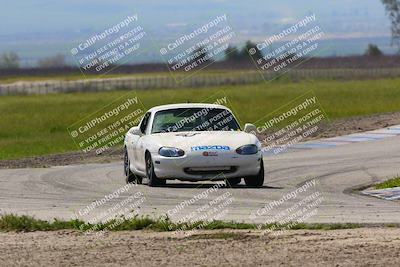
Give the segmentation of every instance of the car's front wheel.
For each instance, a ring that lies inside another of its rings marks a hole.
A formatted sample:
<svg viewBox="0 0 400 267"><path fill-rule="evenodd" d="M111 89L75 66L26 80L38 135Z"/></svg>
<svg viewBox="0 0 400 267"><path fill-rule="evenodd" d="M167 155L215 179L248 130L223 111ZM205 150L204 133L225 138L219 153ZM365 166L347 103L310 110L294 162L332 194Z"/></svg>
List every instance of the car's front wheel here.
<svg viewBox="0 0 400 267"><path fill-rule="evenodd" d="M262 158L260 164L260 169L257 175L253 176L249 176L244 178L246 186L255 187L259 187L263 186L264 182L264 166Z"/></svg>
<svg viewBox="0 0 400 267"><path fill-rule="evenodd" d="M130 169L130 162L127 150L128 149L124 148L124 171L126 183L134 183L141 184L142 182L142 178L138 176L135 175Z"/></svg>
<svg viewBox="0 0 400 267"><path fill-rule="evenodd" d="M146 173L148 180L148 185L152 187L158 186L162 186L166 184L166 180L162 179L159 179L156 175L154 171L154 167L152 159L150 154L148 153L147 152L145 157L146 165Z"/></svg>

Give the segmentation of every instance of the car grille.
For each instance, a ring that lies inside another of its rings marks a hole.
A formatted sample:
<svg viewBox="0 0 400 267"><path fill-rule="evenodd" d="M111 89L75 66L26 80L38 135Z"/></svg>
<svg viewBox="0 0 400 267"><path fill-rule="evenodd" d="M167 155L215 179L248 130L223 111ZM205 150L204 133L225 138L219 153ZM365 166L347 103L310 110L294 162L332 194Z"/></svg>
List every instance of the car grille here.
<svg viewBox="0 0 400 267"><path fill-rule="evenodd" d="M236 171L237 167L233 166L224 166L220 167L190 167L184 168L184 172L188 174L195 175L210 175L227 174L232 173Z"/></svg>

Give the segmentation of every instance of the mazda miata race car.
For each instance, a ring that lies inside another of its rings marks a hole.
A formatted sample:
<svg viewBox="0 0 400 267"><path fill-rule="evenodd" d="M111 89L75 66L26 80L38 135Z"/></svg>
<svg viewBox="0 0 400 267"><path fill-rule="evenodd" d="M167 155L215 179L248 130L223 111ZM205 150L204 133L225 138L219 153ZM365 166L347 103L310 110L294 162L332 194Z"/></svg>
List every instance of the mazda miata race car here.
<svg viewBox="0 0 400 267"><path fill-rule="evenodd" d="M143 177L148 178L148 186L161 186L166 184L166 180L177 179L183 181L225 180L229 185L238 185L243 177L247 186L256 187L262 186L264 182L264 167L260 141L250 132L255 132L255 126L247 123L242 131L236 119L230 110L224 106L213 104L177 104L158 106L151 109L144 115L139 125L130 129L125 136L124 145L124 170L127 183L141 183Z"/></svg>

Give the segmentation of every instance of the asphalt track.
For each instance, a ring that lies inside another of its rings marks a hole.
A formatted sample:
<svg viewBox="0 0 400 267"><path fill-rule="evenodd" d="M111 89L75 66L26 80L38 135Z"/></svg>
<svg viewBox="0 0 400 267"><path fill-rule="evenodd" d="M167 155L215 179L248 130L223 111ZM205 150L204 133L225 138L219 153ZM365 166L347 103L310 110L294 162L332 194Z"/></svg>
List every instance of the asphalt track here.
<svg viewBox="0 0 400 267"><path fill-rule="evenodd" d="M86 214L81 219L90 220L116 206L121 207L129 205L122 202L138 192L142 202L135 202L134 208L139 214L154 216L169 214L172 219L179 220L195 211L199 214L204 214L212 209L224 220L229 220L261 223L280 214L295 213L311 202L300 202L315 193L321 201L315 203L314 209L302 210L311 215L302 217L309 222L400 223L400 202L383 200L359 194L353 189L390 178L400 173L400 135L370 140L347 142L343 141L342 145L326 146L305 146L300 149L293 149L275 156L265 155L266 175L264 188L247 188L242 184L234 188L224 187L212 192L213 183L204 184L174 181L169 181L165 188L151 188L145 185L132 186L129 191L121 193L118 198L112 198L89 212L85 208L94 201L102 199L125 185L122 170L122 162L55 167L39 169L0 169L0 213L29 214L41 219L63 218L75 218L76 214ZM314 179L318 183L314 186L309 187L290 199L286 196ZM283 199L279 204L267 209L262 208ZM208 191L207 198L193 198ZM226 204L214 209L222 202ZM209 202L219 197L219 201Z"/></svg>

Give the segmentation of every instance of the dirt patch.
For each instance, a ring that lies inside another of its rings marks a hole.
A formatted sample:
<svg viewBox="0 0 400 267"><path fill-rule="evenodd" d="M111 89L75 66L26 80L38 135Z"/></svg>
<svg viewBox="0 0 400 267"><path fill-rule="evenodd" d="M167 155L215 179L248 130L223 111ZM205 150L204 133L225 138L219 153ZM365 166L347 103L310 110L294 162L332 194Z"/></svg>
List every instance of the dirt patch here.
<svg viewBox="0 0 400 267"><path fill-rule="evenodd" d="M10 168L44 168L54 166L61 166L77 164L94 163L107 163L115 161L119 161L123 160L123 148L114 148L107 151L100 155L96 155L95 153L73 152L58 154L25 158L21 159L11 160L0 160L0 169Z"/></svg>
<svg viewBox="0 0 400 267"><path fill-rule="evenodd" d="M72 152L60 154L48 155L15 160L0 160L0 168L29 168L27 167L37 168L87 163L102 163L122 160L122 148L114 148L116 149L111 149L101 155L97 155L94 153ZM316 135L309 137L307 140L332 137L354 133L374 130L400 124L400 112L396 112L394 113L389 113L366 116L354 117L333 121L329 124L322 125ZM260 140L266 137L259 136Z"/></svg>
<svg viewBox="0 0 400 267"><path fill-rule="evenodd" d="M338 136L345 135L360 132L370 131L387 127L395 125L400 125L400 112L395 112L393 113L389 113L379 114L368 116L360 116L343 119L334 121L329 125L324 125L321 130L319 134L315 138L325 138Z"/></svg>
<svg viewBox="0 0 400 267"><path fill-rule="evenodd" d="M157 233L141 231L121 232L108 233L99 239L73 231L42 232L24 233L0 233L0 266L16 265L29 266L118 266L123 265L140 266L281 266L400 266L400 229L364 228L363 229L324 231L288 231L276 236L270 235L263 235L258 231L225 230L213 231L202 231L193 237L179 237L170 232Z"/></svg>

